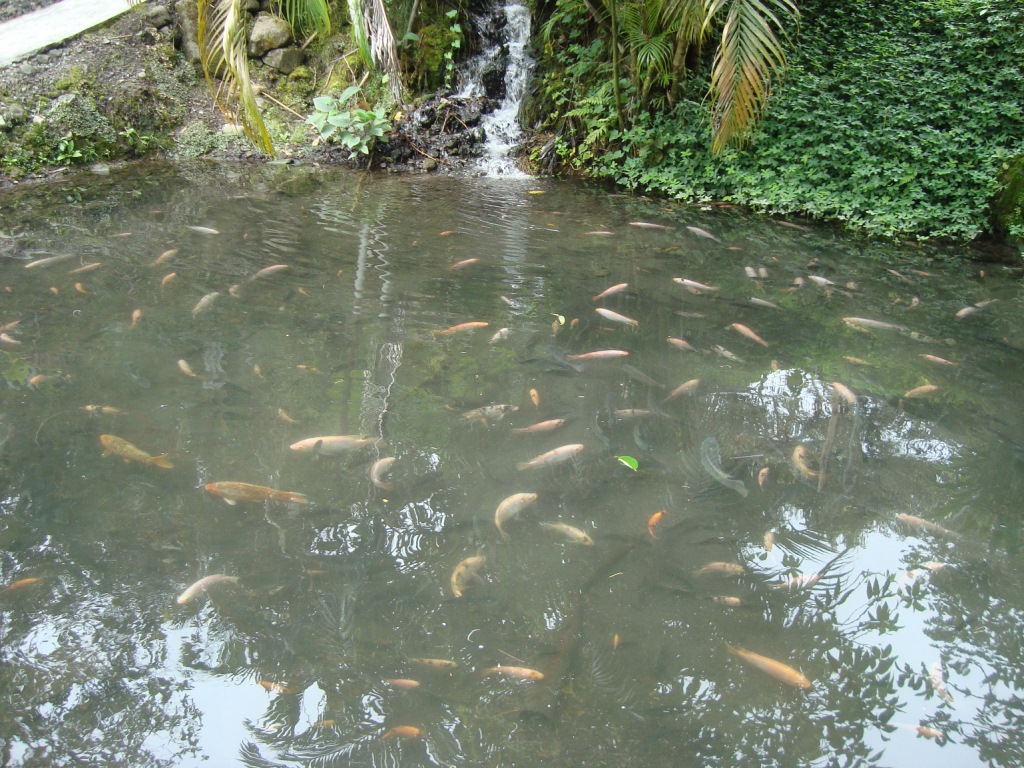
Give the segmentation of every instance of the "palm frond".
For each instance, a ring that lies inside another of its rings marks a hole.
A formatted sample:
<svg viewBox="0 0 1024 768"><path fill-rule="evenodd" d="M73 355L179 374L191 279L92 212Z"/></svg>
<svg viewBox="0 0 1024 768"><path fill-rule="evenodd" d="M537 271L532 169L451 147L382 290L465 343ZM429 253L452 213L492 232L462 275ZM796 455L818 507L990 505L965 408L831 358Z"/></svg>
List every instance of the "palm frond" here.
<svg viewBox="0 0 1024 768"><path fill-rule="evenodd" d="M331 23L327 0L276 0L275 5L280 15L290 23L296 31L315 31L324 37L331 33Z"/></svg>
<svg viewBox="0 0 1024 768"><path fill-rule="evenodd" d="M362 0L348 0L349 18L352 30L352 34L358 50L360 59L365 67L372 67L373 59L364 16Z"/></svg>
<svg viewBox="0 0 1024 768"><path fill-rule="evenodd" d="M201 62L207 82L219 107L228 119L238 121L249 138L259 149L271 155L275 154L273 144L256 103L255 95L249 75L246 32L241 0L198 0L197 37L201 53Z"/></svg>
<svg viewBox="0 0 1024 768"><path fill-rule="evenodd" d="M767 3L794 16L798 10L792 0L707 0L706 26L718 11L728 4L728 13L723 27L721 44L716 54L711 77L713 141L712 150L719 153L728 144L741 144L749 138L753 125L763 112L770 92L772 75L780 76L785 67L784 51L774 30L783 30L783 25Z"/></svg>

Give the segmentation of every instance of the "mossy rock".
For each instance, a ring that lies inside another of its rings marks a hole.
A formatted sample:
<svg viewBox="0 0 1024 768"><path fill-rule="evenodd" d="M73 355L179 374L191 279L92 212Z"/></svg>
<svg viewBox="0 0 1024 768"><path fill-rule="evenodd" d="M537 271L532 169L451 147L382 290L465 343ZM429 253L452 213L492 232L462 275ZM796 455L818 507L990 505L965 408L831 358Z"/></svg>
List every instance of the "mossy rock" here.
<svg viewBox="0 0 1024 768"><path fill-rule="evenodd" d="M412 46L413 85L419 91L433 91L442 87L445 79L446 63L445 55L451 48L452 43L456 38L455 33L435 25L428 25L418 31L419 41Z"/></svg>
<svg viewBox="0 0 1024 768"><path fill-rule="evenodd" d="M993 221L993 232L998 236L1005 239L1012 244L1019 246L1024 242L1024 156L1019 156L1006 162L1000 178L1002 190L992 205Z"/></svg>

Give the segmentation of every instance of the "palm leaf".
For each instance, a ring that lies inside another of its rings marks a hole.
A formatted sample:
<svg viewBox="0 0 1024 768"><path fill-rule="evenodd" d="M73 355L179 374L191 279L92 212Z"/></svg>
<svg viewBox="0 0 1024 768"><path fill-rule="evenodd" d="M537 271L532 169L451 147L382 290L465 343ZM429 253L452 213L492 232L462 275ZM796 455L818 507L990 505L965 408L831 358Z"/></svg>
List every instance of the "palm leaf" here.
<svg viewBox="0 0 1024 768"><path fill-rule="evenodd" d="M207 82L218 106L229 120L237 120L250 140L261 150L271 155L276 152L256 102L254 90L249 76L246 31L241 0L198 0L197 38L201 53L201 62Z"/></svg>
<svg viewBox="0 0 1024 768"><path fill-rule="evenodd" d="M348 0L349 19L351 25L353 38L359 52L360 59L366 67L372 67L373 61L364 15L362 0Z"/></svg>
<svg viewBox="0 0 1024 768"><path fill-rule="evenodd" d="M365 7L366 26L371 46L372 59L386 76L388 84L397 103L403 103L403 93L400 67L394 35L389 22L383 0L368 0Z"/></svg>
<svg viewBox="0 0 1024 768"><path fill-rule="evenodd" d="M276 0L275 4L281 16L287 20L297 30L305 31L313 30L324 36L330 34L332 28L327 0Z"/></svg>
<svg viewBox="0 0 1024 768"><path fill-rule="evenodd" d="M749 139L753 125L763 112L770 92L772 74L779 77L785 68L785 55L773 29L783 29L782 23L769 7L768 3L795 17L798 12L794 0L707 0L706 26L723 7L728 6L728 13L723 27L721 45L716 53L711 79L713 140L712 151L719 152L730 143L741 144Z"/></svg>

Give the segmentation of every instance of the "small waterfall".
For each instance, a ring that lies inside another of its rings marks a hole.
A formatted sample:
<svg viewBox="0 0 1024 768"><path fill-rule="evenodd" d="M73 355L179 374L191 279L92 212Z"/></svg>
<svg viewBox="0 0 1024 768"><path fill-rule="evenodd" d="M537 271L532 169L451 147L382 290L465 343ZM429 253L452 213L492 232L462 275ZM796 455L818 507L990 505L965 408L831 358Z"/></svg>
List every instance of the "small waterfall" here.
<svg viewBox="0 0 1024 768"><path fill-rule="evenodd" d="M481 125L485 134L484 154L480 161L480 168L488 177L527 177L517 166L510 154L521 140L522 132L518 120L519 111L534 63L527 50L530 38L531 20L529 8L513 0L509 0L502 10L506 20L498 39L472 62L465 72L466 82L459 96L471 98L483 96L487 91L483 79L501 63L503 53L507 50L507 62L504 69L503 82L504 95L497 108L482 118Z"/></svg>

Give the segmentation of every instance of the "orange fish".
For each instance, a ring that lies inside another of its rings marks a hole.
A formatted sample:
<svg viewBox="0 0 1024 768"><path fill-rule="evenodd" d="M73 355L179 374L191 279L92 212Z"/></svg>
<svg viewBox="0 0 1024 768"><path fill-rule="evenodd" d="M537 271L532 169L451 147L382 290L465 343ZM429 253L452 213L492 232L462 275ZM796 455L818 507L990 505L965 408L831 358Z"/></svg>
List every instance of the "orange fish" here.
<svg viewBox="0 0 1024 768"><path fill-rule="evenodd" d="M522 470L559 465L573 458L583 451L585 447L583 444L569 444L551 450L545 453L540 455L529 461L517 463L517 469Z"/></svg>
<svg viewBox="0 0 1024 768"><path fill-rule="evenodd" d="M458 663L452 660L435 658L410 658L409 662L436 669L443 669L450 670L458 667Z"/></svg>
<svg viewBox="0 0 1024 768"><path fill-rule="evenodd" d="M85 287L81 282L77 282L74 286L75 290L80 293L84 295L92 295L93 292L85 288Z"/></svg>
<svg viewBox="0 0 1024 768"><path fill-rule="evenodd" d="M208 483L204 485L206 491L223 499L228 505L236 505L239 501L259 503L270 500L277 501L287 501L305 504L311 503L304 494L279 490L263 486L240 482L222 481Z"/></svg>
<svg viewBox="0 0 1024 768"><path fill-rule="evenodd" d="M480 259L478 258L468 258L452 264L446 268L449 271L457 270L479 263Z"/></svg>
<svg viewBox="0 0 1024 768"><path fill-rule="evenodd" d="M286 694L293 694L298 692L296 688L284 684L263 680L258 683L262 687L269 693Z"/></svg>
<svg viewBox="0 0 1024 768"><path fill-rule="evenodd" d="M594 296L592 300L597 301L622 292L629 288L629 283L621 283L611 287Z"/></svg>
<svg viewBox="0 0 1024 768"><path fill-rule="evenodd" d="M510 431L516 434L534 434L550 432L561 427L566 423L566 419L553 419L545 421L539 422L526 427L515 428Z"/></svg>
<svg viewBox="0 0 1024 768"><path fill-rule="evenodd" d="M668 337L667 341L679 350L697 352L698 350L694 346L684 339L680 338Z"/></svg>
<svg viewBox="0 0 1024 768"><path fill-rule="evenodd" d="M726 647L729 653L739 658L746 663L759 669L777 680L791 686L806 689L813 685L812 681L797 670L781 662L756 653L732 646L727 644Z"/></svg>
<svg viewBox="0 0 1024 768"><path fill-rule="evenodd" d="M426 732L418 727L406 725L402 725L391 728L378 738L381 742L392 738L409 739L424 739L426 736Z"/></svg>
<svg viewBox="0 0 1024 768"><path fill-rule="evenodd" d="M706 564L694 572L695 576L707 575L714 574L724 576L736 576L745 573L745 568L741 565L734 563L717 561Z"/></svg>
<svg viewBox="0 0 1024 768"><path fill-rule="evenodd" d="M758 473L757 477L757 481L760 488L763 489L766 487L768 480L770 472L769 467L763 467Z"/></svg>
<svg viewBox="0 0 1024 768"><path fill-rule="evenodd" d="M765 347L769 347L769 343L759 336L758 334L748 327L739 323L732 323L729 327L747 338Z"/></svg>
<svg viewBox="0 0 1024 768"><path fill-rule="evenodd" d="M158 256L154 261L150 263L150 266L156 266L161 264L174 257L178 253L178 249L171 249L165 251Z"/></svg>
<svg viewBox="0 0 1024 768"><path fill-rule="evenodd" d="M171 272L163 277L160 283L160 287L163 288L169 283L177 277L177 275L175 272Z"/></svg>
<svg viewBox="0 0 1024 768"><path fill-rule="evenodd" d="M437 331L439 330L432 331L433 335L447 335L455 333L487 327L489 323L481 321L472 321L455 325L443 330Z"/></svg>
<svg viewBox="0 0 1024 768"><path fill-rule="evenodd" d="M483 671L484 676L496 674L523 680L544 680L544 675L540 671L526 667L502 665L498 664Z"/></svg>
<svg viewBox="0 0 1024 768"><path fill-rule="evenodd" d="M618 350L600 350L586 353L570 355L566 355L567 360L596 360L611 359L619 357L628 356L628 351Z"/></svg>
<svg viewBox="0 0 1024 768"><path fill-rule="evenodd" d="M131 319L130 328L135 328L137 324L141 318L143 313L141 309L135 309L131 315Z"/></svg>
<svg viewBox="0 0 1024 768"><path fill-rule="evenodd" d="M674 399L682 395L695 393L700 384L700 379L691 379L678 386L664 399L663 403Z"/></svg>
<svg viewBox="0 0 1024 768"><path fill-rule="evenodd" d="M391 687L402 690L413 690L421 686L419 681L413 679L403 678L398 679L385 679L384 682Z"/></svg>
<svg viewBox="0 0 1024 768"><path fill-rule="evenodd" d="M913 398L920 397L932 394L939 390L938 386L930 384L926 384L910 390L903 395L904 398Z"/></svg>
<svg viewBox="0 0 1024 768"><path fill-rule="evenodd" d="M648 520L647 527L648 532L651 538L655 538L655 534L654 530L656 526L666 514L666 510L660 510L653 514Z"/></svg>
<svg viewBox="0 0 1024 768"><path fill-rule="evenodd" d="M42 580L38 577L26 577L13 582L0 590L0 594L5 594L29 587Z"/></svg>
<svg viewBox="0 0 1024 768"><path fill-rule="evenodd" d="M530 399L536 408L540 409L540 399L538 391L534 388L531 388L529 392Z"/></svg>

